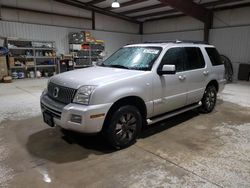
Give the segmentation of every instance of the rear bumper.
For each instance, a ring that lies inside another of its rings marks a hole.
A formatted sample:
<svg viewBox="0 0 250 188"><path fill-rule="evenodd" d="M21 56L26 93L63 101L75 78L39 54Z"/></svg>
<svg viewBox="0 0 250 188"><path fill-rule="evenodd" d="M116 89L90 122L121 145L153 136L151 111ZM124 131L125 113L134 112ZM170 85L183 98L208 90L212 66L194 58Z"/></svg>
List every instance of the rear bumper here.
<svg viewBox="0 0 250 188"><path fill-rule="evenodd" d="M222 92L225 87L226 82L227 83L226 79L222 79L224 80L220 80L219 83L219 91L217 92Z"/></svg>
<svg viewBox="0 0 250 188"><path fill-rule="evenodd" d="M41 97L41 108L42 112L46 111L52 115L55 124L65 129L71 130L84 133L97 133L101 131L106 115L112 104L108 104L92 105L88 106L77 104L71 103L67 105L64 105L60 103L56 102L52 100L45 94L44 93ZM82 122L78 123L72 121L72 115L76 115L80 117L81 117L81 121Z"/></svg>

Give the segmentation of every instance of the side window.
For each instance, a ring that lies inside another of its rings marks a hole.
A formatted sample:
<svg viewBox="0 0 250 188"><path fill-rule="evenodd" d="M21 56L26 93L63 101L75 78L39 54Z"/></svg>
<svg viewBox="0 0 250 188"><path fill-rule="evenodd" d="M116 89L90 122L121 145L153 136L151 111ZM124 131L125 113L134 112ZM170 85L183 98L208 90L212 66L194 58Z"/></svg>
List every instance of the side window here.
<svg viewBox="0 0 250 188"><path fill-rule="evenodd" d="M205 48L208 55L213 66L221 65L223 64L221 60L220 56L218 52L215 48L211 48L211 47L209 48Z"/></svg>
<svg viewBox="0 0 250 188"><path fill-rule="evenodd" d="M205 61L202 53L199 47L185 47L185 48L187 59L185 63L185 70L191 70L203 68L205 67Z"/></svg>
<svg viewBox="0 0 250 188"><path fill-rule="evenodd" d="M162 59L161 66L162 68L162 66L167 64L168 65L175 65L176 67L176 72L180 72L184 70L184 49L179 47L175 47L177 48L171 48L167 50L169 51L167 51Z"/></svg>

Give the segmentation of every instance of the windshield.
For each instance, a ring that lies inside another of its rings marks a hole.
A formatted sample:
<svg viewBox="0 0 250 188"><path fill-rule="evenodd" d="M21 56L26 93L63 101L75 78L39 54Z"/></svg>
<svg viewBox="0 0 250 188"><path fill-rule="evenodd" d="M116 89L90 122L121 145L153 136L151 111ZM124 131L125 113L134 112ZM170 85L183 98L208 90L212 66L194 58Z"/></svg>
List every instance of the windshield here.
<svg viewBox="0 0 250 188"><path fill-rule="evenodd" d="M158 57L162 49L161 47L125 47L120 49L103 62L102 62L101 66L113 67L120 68L128 69L143 70L151 70L152 66L154 62Z"/></svg>

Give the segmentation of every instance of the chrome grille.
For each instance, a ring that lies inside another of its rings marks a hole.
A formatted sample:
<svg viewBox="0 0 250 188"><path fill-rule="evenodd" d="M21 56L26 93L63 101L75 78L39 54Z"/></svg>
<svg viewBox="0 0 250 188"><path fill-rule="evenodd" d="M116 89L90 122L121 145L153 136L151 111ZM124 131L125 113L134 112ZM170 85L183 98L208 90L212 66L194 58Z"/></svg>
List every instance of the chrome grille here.
<svg viewBox="0 0 250 188"><path fill-rule="evenodd" d="M62 103L67 104L71 103L73 100L76 90L71 88L64 87L53 83L51 81L48 85L48 96L53 99ZM56 95L56 91L57 89L57 93Z"/></svg>

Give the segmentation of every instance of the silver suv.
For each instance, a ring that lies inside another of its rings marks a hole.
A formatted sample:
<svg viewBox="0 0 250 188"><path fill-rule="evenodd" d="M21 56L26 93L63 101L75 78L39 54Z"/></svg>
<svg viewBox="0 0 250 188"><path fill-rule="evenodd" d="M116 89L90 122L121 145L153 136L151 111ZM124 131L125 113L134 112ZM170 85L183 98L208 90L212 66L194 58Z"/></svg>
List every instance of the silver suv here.
<svg viewBox="0 0 250 188"><path fill-rule="evenodd" d="M57 125L65 129L86 133L104 133L111 144L117 148L124 148L134 143L139 134L142 127L148 124L152 124L173 116L198 107L204 113L209 113L215 108L217 93L223 89L225 84L224 73L224 66L221 61L218 53L214 46L194 42L190 42L172 41L174 42L156 43L146 43L142 44L128 45L120 49L104 61L93 67L71 71L54 76L48 81L48 85L41 97L41 107L43 114L44 121L51 126Z"/></svg>

